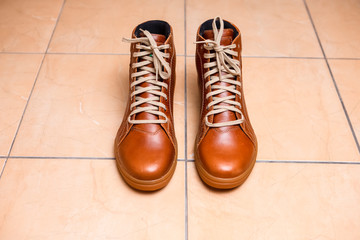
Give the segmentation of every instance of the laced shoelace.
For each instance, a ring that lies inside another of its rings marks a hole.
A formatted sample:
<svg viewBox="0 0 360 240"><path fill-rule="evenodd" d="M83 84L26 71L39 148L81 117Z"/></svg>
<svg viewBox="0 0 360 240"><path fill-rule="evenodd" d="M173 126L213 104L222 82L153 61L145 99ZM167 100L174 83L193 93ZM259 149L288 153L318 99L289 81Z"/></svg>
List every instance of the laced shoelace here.
<svg viewBox="0 0 360 240"><path fill-rule="evenodd" d="M205 122L208 127L219 127L230 126L240 124L245 120L241 110L241 104L235 100L237 94L241 98L241 93L236 88L236 86L242 87L240 81L237 81L237 76L241 76L240 62L232 57L233 56L237 57L239 53L233 50L236 46L235 44L224 46L220 44L224 29L224 23L221 17L216 17L213 21L212 25L214 34L214 40L197 41L196 44L204 44L205 49L213 52L204 54L204 58L209 59L215 59L217 60L208 63L204 63L204 68L210 68L204 75L204 79L210 76L210 80L205 84L205 88L211 87L210 92L206 95L206 99L212 97L212 101L208 103L207 108L209 110L212 106L212 110L207 113L205 117ZM217 114L227 111L232 111L241 115L241 119L226 122L214 123L209 122L208 117ZM216 97L214 96L225 92L231 92L232 95L224 97ZM224 82L230 84L231 86L214 85L219 82ZM220 29L218 30L216 23L218 19L220 23ZM221 103L225 103L228 105L221 105ZM218 73L218 77L214 75ZM222 72L227 74L222 75Z"/></svg>
<svg viewBox="0 0 360 240"><path fill-rule="evenodd" d="M166 111L166 105L160 102L160 97L167 99L167 95L161 91L163 86L167 90L169 85L159 80L159 75L162 80L168 79L171 75L171 69L169 63L164 59L170 57L169 53L165 53L160 50L170 49L169 44L157 46L157 44L149 31L140 29L144 33L145 37L135 38L133 39L123 38L123 42L138 43L135 47L141 51L133 53L133 57L139 58L139 62L133 63L131 67L137 69L137 71L131 74L131 78L137 79L131 83L130 87L135 89L131 94L131 98L135 96L135 101L130 106L131 113L128 118L128 122L132 124L164 123L168 121L167 115L160 111L160 107ZM159 116L159 119L147 120L141 120L131 119L132 116L142 112L144 112ZM149 93L153 95L152 97L145 98L138 96L143 93ZM152 85L144 88L139 85L145 82ZM141 105L145 103L151 104L151 106L141 107ZM155 74L144 77L146 75L150 73ZM147 66L152 63L153 67ZM160 119L161 115L164 119Z"/></svg>

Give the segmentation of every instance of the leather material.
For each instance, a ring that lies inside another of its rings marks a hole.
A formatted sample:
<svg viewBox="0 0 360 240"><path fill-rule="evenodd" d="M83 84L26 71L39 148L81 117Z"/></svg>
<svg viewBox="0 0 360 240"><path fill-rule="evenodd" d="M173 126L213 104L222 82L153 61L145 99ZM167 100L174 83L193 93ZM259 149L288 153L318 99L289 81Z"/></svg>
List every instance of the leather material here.
<svg viewBox="0 0 360 240"><path fill-rule="evenodd" d="M202 46L205 44L197 44L196 51L196 64L198 75L198 84L201 94L201 102L200 123L195 145L195 158L197 165L214 178L227 179L236 178L250 171L256 159L257 151L258 146L256 136L250 122L246 107L243 90L242 75L237 77L237 81L241 81L241 87L236 87L237 90L241 92L241 97L236 96L236 101L241 103L241 110L245 118L244 122L238 125L222 127L208 127L205 123L205 116L212 108L206 108L212 97L206 99L206 95L211 91L210 86L205 90L205 83L210 80L210 76L205 79L203 76L209 69L204 67L204 63L210 62L210 59L204 59L204 53L211 53ZM221 39L221 45L229 45L234 44L237 46L233 50L238 52L238 57L232 57L240 61L240 68L242 68L241 57L241 37L239 29L234 25L230 23L239 34L235 34L233 29L229 28L225 28ZM227 111L216 115L209 116L209 122L216 123L231 121L241 119L241 115L231 111ZM203 41L207 39L214 40L214 34L212 30L206 30L200 35L200 25L197 35L197 41ZM232 95L229 91L215 96L222 97ZM229 86L228 82L215 83L219 85ZM226 105L224 102L220 104ZM220 74L225 75L225 73Z"/></svg>
<svg viewBox="0 0 360 240"><path fill-rule="evenodd" d="M116 160L121 173L123 171L128 175L137 180L152 181L157 180L168 174L174 164L176 164L177 154L177 143L174 130L173 113L173 103L175 83L176 79L175 74L176 54L174 44L172 28L170 27L171 31L167 38L164 35L151 33L157 45L168 44L171 46L165 52L170 54L170 57L164 59L170 64L171 70L171 77L168 79L162 79L159 75L159 80L168 84L168 89L162 88L162 92L167 95L167 99L160 97L160 102L166 106L166 110L159 108L167 116L168 120L166 123L158 124L132 124L127 121L131 111L129 106L135 101L135 97L130 98L130 93L135 89L129 89L129 95L126 110L115 140L115 148ZM137 70L130 67L132 64L137 62L139 58L133 57L133 53L139 51L136 47L136 43L132 43L130 49L131 55L130 59L129 78L130 85L135 79L131 79L131 74ZM133 115L132 119L140 120L159 119L164 119L163 117L144 112ZM153 96L151 93L143 93L137 96L145 98ZM142 87L152 86L152 84L146 82L139 85ZM145 35L135 36L136 27L132 34L132 38L141 37ZM151 104L145 103L141 105L142 108ZM154 66L150 63L149 68Z"/></svg>

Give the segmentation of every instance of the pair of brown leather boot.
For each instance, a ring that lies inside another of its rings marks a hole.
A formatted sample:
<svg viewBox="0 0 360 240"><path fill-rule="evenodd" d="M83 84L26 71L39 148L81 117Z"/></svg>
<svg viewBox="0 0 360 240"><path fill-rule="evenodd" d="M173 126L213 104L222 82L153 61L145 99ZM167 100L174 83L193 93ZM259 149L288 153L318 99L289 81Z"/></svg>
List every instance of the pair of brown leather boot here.
<svg viewBox="0 0 360 240"><path fill-rule="evenodd" d="M173 103L175 83L175 68L176 56L172 28L167 22L155 20L143 23L137 26L132 33L132 38L124 40L131 43L131 60L129 75L130 84L127 108L121 125L115 140L115 152L118 169L126 182L131 186L139 190L150 191L156 190L166 186L174 173L177 161L177 143L174 130L173 111ZM247 113L243 94L241 68L241 38L239 29L231 23L216 17L205 22L200 26L197 33L196 64L198 75L198 82L201 93L201 102L200 123L195 145L195 161L198 172L203 181L212 187L223 189L233 188L242 184L250 174L256 160L257 150L257 141Z"/></svg>

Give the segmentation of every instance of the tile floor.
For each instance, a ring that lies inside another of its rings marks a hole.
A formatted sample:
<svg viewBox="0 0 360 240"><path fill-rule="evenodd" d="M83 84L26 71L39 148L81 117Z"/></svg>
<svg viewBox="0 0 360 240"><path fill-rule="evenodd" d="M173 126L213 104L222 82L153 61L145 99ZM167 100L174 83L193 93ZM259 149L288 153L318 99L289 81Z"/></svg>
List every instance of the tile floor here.
<svg viewBox="0 0 360 240"><path fill-rule="evenodd" d="M86 0L0 0L0 239L77 239L319 239L360 239L360 27L360 2L356 0L282 0L234 1L195 0L175 1L160 0L150 1ZM144 193L132 190L123 182L116 169L112 147L114 137L123 115L127 95L128 77L129 45L121 42L122 37L129 37L132 29L136 24L149 19L164 19L173 26L177 51L177 81L175 105L176 132L179 144L178 165L173 179L165 189L154 193ZM193 144L198 122L199 102L194 61L194 42L196 30L202 22L217 15L236 23L242 32L244 85L248 108L259 142L258 161L249 179L239 188L229 191L215 191L202 184L196 172L193 157Z"/></svg>

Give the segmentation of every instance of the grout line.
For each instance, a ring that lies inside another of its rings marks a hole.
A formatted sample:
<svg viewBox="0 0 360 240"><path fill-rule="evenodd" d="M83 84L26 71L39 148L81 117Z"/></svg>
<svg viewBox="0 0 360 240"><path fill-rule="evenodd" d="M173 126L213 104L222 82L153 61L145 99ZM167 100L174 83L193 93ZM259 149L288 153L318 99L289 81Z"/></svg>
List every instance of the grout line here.
<svg viewBox="0 0 360 240"><path fill-rule="evenodd" d="M20 54L18 55L27 54L31 54L35 55L38 54L57 55L106 55L125 56L130 56L130 53L114 53L96 52L0 52L0 54L5 54L3 55L10 54L15 54L13 55ZM184 54L176 54L176 56L183 57L186 55Z"/></svg>
<svg viewBox="0 0 360 240"><path fill-rule="evenodd" d="M285 163L312 164L331 164L350 165L360 165L360 161L332 161L310 160L275 160L263 159L259 159L255 161L261 163ZM0 159L6 158L13 159L65 159L86 160L115 160L115 158L107 157L77 157L45 156L10 156L8 157L4 156L0 156ZM193 159L177 159L177 161L186 162L195 162L195 160Z"/></svg>
<svg viewBox="0 0 360 240"><path fill-rule="evenodd" d="M77 159L82 160L80 159L91 160L115 160L115 157L85 157L61 156L7 156L0 156L0 160L1 158L20 159ZM185 162L187 160L180 158L176 160Z"/></svg>
<svg viewBox="0 0 360 240"><path fill-rule="evenodd" d="M7 158L3 166L3 168L0 174L0 180L3 173L10 155L12 150L17 136L21 125L27 108L33 92L36 83L41 69L46 55L44 53L36 75L34 81L33 85L31 89L26 103L22 114L19 122L13 139L8 152Z"/></svg>
<svg viewBox="0 0 360 240"><path fill-rule="evenodd" d="M327 66L332 79L332 81L339 99L350 128L355 142L359 153L360 153L360 146L353 127L351 121L344 103L338 87L335 79L330 66L323 47L319 36L317 31L312 17L310 11L306 2L306 0L303 0L305 7L309 17L315 33L320 47L322 52Z"/></svg>
<svg viewBox="0 0 360 240"><path fill-rule="evenodd" d="M85 159L106 160L115 160L115 158L113 157L76 157L58 156L7 156L0 156L0 160L2 158L13 158L30 159ZM178 158L177 161L181 162L185 162L185 159L181 158Z"/></svg>
<svg viewBox="0 0 360 240"><path fill-rule="evenodd" d="M360 165L360 162L350 161L343 161L345 162L339 161L312 161L304 160L306 161L294 160L258 160L255 162L266 163L291 163L308 164L334 164L351 165Z"/></svg>
<svg viewBox="0 0 360 240"><path fill-rule="evenodd" d="M2 165L1 168L0 177L0 181L1 179L1 177L5 169L6 164L8 160L7 156L5 159L5 160Z"/></svg>
<svg viewBox="0 0 360 240"><path fill-rule="evenodd" d="M96 53L90 53L83 52L79 53L73 52L50 52L46 54L53 55L107 55L124 56L130 56L130 53L100 53L102 52ZM176 54L177 58L178 57L186 56L184 54Z"/></svg>
<svg viewBox="0 0 360 240"><path fill-rule="evenodd" d="M22 54L20 55L24 54L28 54L30 55L35 54L33 55L40 54L45 54L45 52L0 52L0 54L5 54L3 55L10 54L15 54L13 55L20 54L18 55Z"/></svg>
<svg viewBox="0 0 360 240"><path fill-rule="evenodd" d="M46 54L51 55L107 55L124 56L130 56L130 53L106 53L100 52L96 53L86 52L49 52ZM177 57L181 57L186 56L183 54L176 54Z"/></svg>
<svg viewBox="0 0 360 240"><path fill-rule="evenodd" d="M186 45L187 37L187 33L186 10L187 4L186 0L184 0L184 55L185 53L184 62L184 119L184 131L185 131L184 135L185 163L185 210L184 208L185 214L185 240L188 240L188 178L187 167L188 159L187 155L188 151L187 146L187 43Z"/></svg>
<svg viewBox="0 0 360 240"><path fill-rule="evenodd" d="M129 53L111 53L95 52L47 52L47 54L52 55L123 55L128 56L131 54Z"/></svg>
<svg viewBox="0 0 360 240"><path fill-rule="evenodd" d="M355 161L331 161L309 160L269 160L259 159L255 161L258 163L275 163L298 164L331 164L348 165L360 165L360 160L359 162ZM190 160L187 161L189 162L196 162L192 159Z"/></svg>
<svg viewBox="0 0 360 240"><path fill-rule="evenodd" d="M128 56L131 54L127 53L119 53L99 52L0 52L0 54L5 54L3 55L10 54L18 54L20 55L25 54L34 55L38 54L57 55L105 55ZM309 57L289 56L266 56L244 55L243 58L275 58L296 59L324 59L324 57ZM352 58L334 57L329 57L326 59L335 60L360 60L360 58L356 58L356 57ZM191 54L176 54L176 56L183 57L195 57L195 55Z"/></svg>
<svg viewBox="0 0 360 240"><path fill-rule="evenodd" d="M328 60L360 60L360 58L341 58L331 57L327 57Z"/></svg>
<svg viewBox="0 0 360 240"><path fill-rule="evenodd" d="M66 2L66 0L64 0L59 13L58 16L58 17L54 26L54 28L51 35L46 49L45 54L48 54L49 47L53 38L55 31L59 21L62 14L62 12Z"/></svg>
<svg viewBox="0 0 360 240"><path fill-rule="evenodd" d="M58 23L64 7L66 0L64 0L59 12L56 22L55 22L53 30L46 48L45 54L43 54L43 57L39 66L33 85L31 89L26 103L21 117L19 122L13 139L8 152L7 157L3 165L3 167L0 173L0 180L4 171L8 160L12 150L17 136L24 117L26 111L30 100L32 96L35 86L37 81L44 62L45 57L49 47L55 31L56 27Z"/></svg>
<svg viewBox="0 0 360 240"><path fill-rule="evenodd" d="M85 159L106 160L115 160L115 158L107 157L77 157L59 156L10 156L7 158L18 159Z"/></svg>

